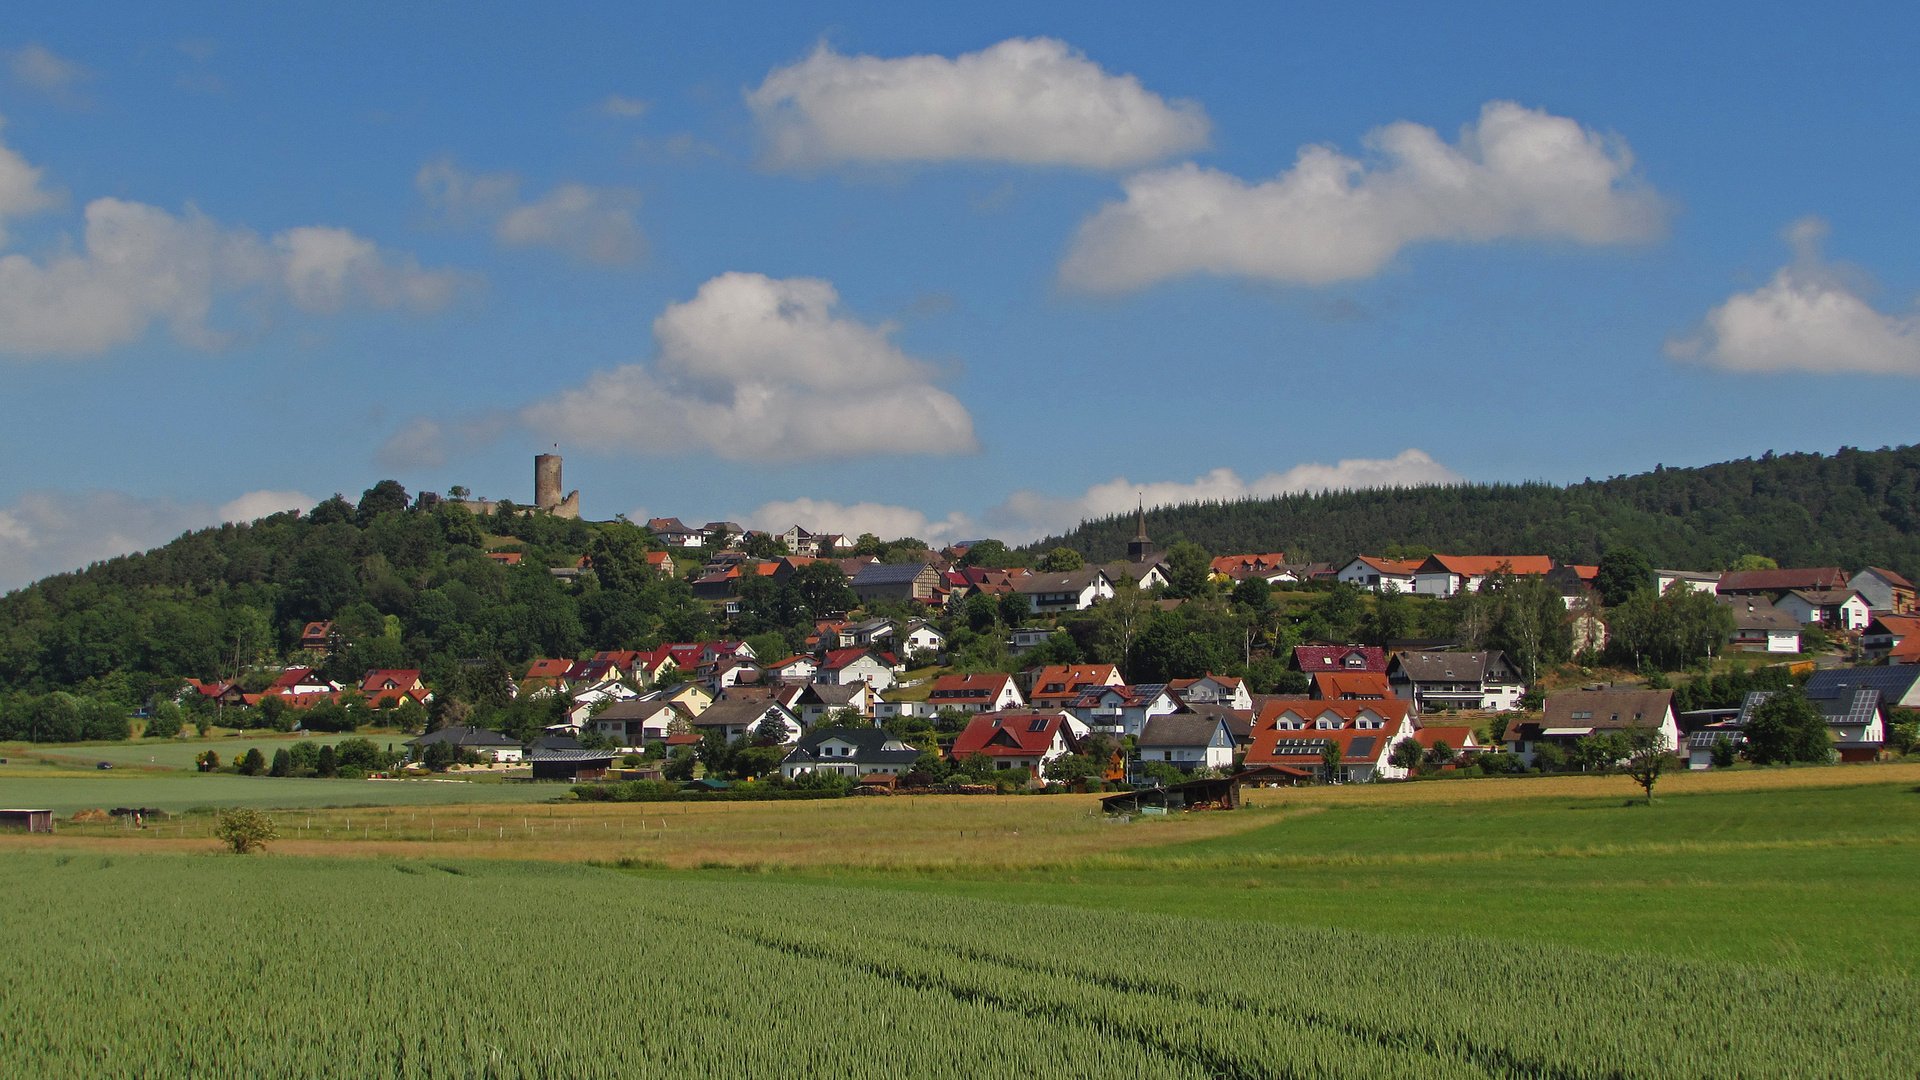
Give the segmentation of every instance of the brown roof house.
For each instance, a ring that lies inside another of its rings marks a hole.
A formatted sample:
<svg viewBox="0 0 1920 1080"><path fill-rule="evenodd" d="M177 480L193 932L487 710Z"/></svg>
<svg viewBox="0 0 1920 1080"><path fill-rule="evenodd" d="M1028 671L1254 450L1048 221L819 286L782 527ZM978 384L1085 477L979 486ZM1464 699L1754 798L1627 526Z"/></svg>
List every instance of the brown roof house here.
<svg viewBox="0 0 1920 1080"><path fill-rule="evenodd" d="M1651 727L1659 730L1662 744L1671 751L1680 747L1680 734L1672 703L1672 690L1571 690L1548 695L1540 721L1528 720L1508 727L1504 737L1508 750L1524 758L1531 765L1541 743L1555 743L1569 747L1581 737L1635 727Z"/></svg>

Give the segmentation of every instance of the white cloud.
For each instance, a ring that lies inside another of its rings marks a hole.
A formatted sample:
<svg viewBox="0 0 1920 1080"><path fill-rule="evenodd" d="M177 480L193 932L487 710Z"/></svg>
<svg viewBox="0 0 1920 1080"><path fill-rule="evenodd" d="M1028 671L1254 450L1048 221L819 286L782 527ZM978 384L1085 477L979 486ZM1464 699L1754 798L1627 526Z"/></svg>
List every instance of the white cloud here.
<svg viewBox="0 0 1920 1080"><path fill-rule="evenodd" d="M1881 314L1864 299L1854 275L1823 261L1819 249L1829 230L1823 220L1809 217L1789 227L1785 235L1797 254L1794 263L1778 270L1769 283L1751 292L1736 294L1709 312L1702 325L1689 335L1668 340L1667 355L1732 371L1773 373L1790 371L1920 375L1920 316Z"/></svg>
<svg viewBox="0 0 1920 1080"><path fill-rule="evenodd" d="M983 160L1110 169L1132 167L1206 146L1211 125L1198 103L1166 100L1144 89L1134 75L1112 76L1063 42L1049 38L1015 39L953 58L924 54L892 59L840 55L823 44L805 61L772 71L760 87L745 95L764 139L764 162L775 168L809 169L840 162L872 163Z"/></svg>
<svg viewBox="0 0 1920 1080"><path fill-rule="evenodd" d="M1406 245L1424 241L1486 242L1503 239L1556 239L1591 245L1653 240L1665 229L1664 201L1634 178L1629 148L1560 117L1507 102L1490 102L1451 146L1426 126L1401 121L1375 130L1364 141L1381 158L1373 168L1326 145L1304 147L1291 171L1257 185L1192 163L1136 174L1123 181L1125 200L1107 204L1084 222L1059 271L1065 284L1092 291L1119 291L1197 272L1316 284L1366 277L1378 272Z"/></svg>
<svg viewBox="0 0 1920 1080"><path fill-rule="evenodd" d="M58 205L59 198L41 187L42 170L32 166L17 151L0 144L0 245L6 242L6 218L30 215ZM0 127L4 126L5 120L0 118Z"/></svg>
<svg viewBox="0 0 1920 1080"><path fill-rule="evenodd" d="M779 533L795 523L811 531L839 532L855 537L870 532L886 541L911 536L939 546L970 538L975 527L966 515L956 510L943 520L931 520L922 512L903 507L867 502L849 505L802 498L786 502L768 502L740 520L747 528Z"/></svg>
<svg viewBox="0 0 1920 1080"><path fill-rule="evenodd" d="M413 470L439 467L452 460L479 452L499 438L513 423L512 417L499 411L471 414L442 422L429 417L417 416L408 419L376 452L375 461L383 467L399 470Z"/></svg>
<svg viewBox="0 0 1920 1080"><path fill-rule="evenodd" d="M884 453L963 453L977 449L971 417L957 398L933 385L934 371L891 343L891 325L874 326L833 314L839 298L830 282L807 278L777 279L754 273L729 272L703 283L694 299L669 306L652 324L659 351L655 363L629 365L593 375L584 386L527 408L521 416L529 426L590 448L667 452L703 450L734 460L766 462L863 456Z"/></svg>
<svg viewBox="0 0 1920 1080"><path fill-rule="evenodd" d="M976 519L958 510L939 520L911 508L867 502L850 505L804 498L788 502L768 502L740 519L747 527L779 532L796 523L814 531L872 532L886 540L911 535L941 545L988 535L1016 545L1069 531L1083 521L1133 512L1138 504L1151 508L1198 502L1267 498L1285 494L1458 483L1463 478L1419 449L1408 449L1388 459L1343 459L1333 465L1309 463L1247 481L1229 468L1218 468L1190 482L1162 481L1135 484L1123 477L1092 486L1079 496L1053 496L1031 491L1017 491Z"/></svg>
<svg viewBox="0 0 1920 1080"><path fill-rule="evenodd" d="M219 508L218 514L221 521L245 523L286 511L306 512L320 501L299 491L283 490L261 490L245 494Z"/></svg>
<svg viewBox="0 0 1920 1080"><path fill-rule="evenodd" d="M348 304L430 311L444 305L467 279L449 271L423 271L411 256L390 254L345 229L315 226L287 230L266 241L245 228L227 228L192 210L178 217L151 205L103 197L86 205L83 250L56 253L39 262L19 253L0 258L0 353L92 355L143 337L155 320L167 323L179 341L202 348L218 347L231 336L208 328L207 318L216 301L231 294L282 296L309 312L332 312Z"/></svg>
<svg viewBox="0 0 1920 1080"><path fill-rule="evenodd" d="M628 98L616 93L607 96L599 105L599 110L606 115L622 117L637 117L643 115L649 108L649 103L643 100Z"/></svg>
<svg viewBox="0 0 1920 1080"><path fill-rule="evenodd" d="M498 243L508 247L549 247L581 261L602 265L621 265L632 261L644 251L646 241L632 214L641 200L638 192L628 188L562 183L532 202L520 201L520 178L508 173L472 175L443 159L423 166L416 176L416 187L432 206L454 223L490 227Z"/></svg>
<svg viewBox="0 0 1920 1080"><path fill-rule="evenodd" d="M91 72L85 66L59 56L38 43L31 43L8 54L7 60L11 75L16 82L65 100L76 86L91 77Z"/></svg>
<svg viewBox="0 0 1920 1080"><path fill-rule="evenodd" d="M188 531L213 526L225 521L244 521L287 509L306 509L315 501L299 492L260 491L246 494L217 509L200 502L182 504L167 498L145 498L114 491L93 491L80 494L41 491L23 494L11 505L0 509L0 589L14 589L48 575L81 569L93 562L159 546Z"/></svg>

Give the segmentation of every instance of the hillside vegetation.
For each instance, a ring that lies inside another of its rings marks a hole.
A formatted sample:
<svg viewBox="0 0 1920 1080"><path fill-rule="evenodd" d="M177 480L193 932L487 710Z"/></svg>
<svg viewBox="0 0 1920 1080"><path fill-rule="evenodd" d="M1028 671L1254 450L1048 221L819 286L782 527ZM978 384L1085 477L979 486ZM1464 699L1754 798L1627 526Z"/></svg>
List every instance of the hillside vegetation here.
<svg viewBox="0 0 1920 1080"><path fill-rule="evenodd" d="M1769 556L1783 566L1882 566L1912 577L1920 572L1920 446L1867 451L1844 447L1832 456L1815 453L1775 454L1695 468L1669 468L1560 487L1547 484L1470 484L1316 494L1162 507L1146 513L1148 533L1162 545L1185 539L1216 553L1284 551L1294 561L1342 561L1356 554L1381 554L1391 546L1467 554L1547 554L1563 562L1595 563L1604 551L1625 545L1640 549L1659 567L1720 570L1748 552ZM1027 550L1077 549L1093 562L1121 558L1134 531L1135 516L1128 514L1084 523L1063 536L1046 538Z"/></svg>

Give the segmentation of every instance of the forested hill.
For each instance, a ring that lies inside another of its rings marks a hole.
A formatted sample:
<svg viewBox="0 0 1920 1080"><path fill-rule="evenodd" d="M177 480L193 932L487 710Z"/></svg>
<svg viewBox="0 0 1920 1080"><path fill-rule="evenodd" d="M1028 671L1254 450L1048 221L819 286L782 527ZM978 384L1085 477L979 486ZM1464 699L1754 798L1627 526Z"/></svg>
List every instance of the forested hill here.
<svg viewBox="0 0 1920 1080"><path fill-rule="evenodd" d="M1178 540L1193 541L1215 554L1284 551L1291 561L1342 561L1356 554L1382 554L1393 544L1461 554L1548 554L1563 562L1593 563L1608 548L1629 544L1648 554L1657 567L1716 570L1749 553L1770 556L1782 566L1883 566L1913 578L1920 573L1920 446L1870 451L1845 448L1830 456L1816 453L1772 454L1696 468L1672 468L1561 487L1545 484L1470 484L1346 492L1158 508L1146 514L1148 534L1163 547ZM1044 539L1029 550L1073 547L1095 562L1123 557L1136 522L1131 514L1084 523L1064 536Z"/></svg>

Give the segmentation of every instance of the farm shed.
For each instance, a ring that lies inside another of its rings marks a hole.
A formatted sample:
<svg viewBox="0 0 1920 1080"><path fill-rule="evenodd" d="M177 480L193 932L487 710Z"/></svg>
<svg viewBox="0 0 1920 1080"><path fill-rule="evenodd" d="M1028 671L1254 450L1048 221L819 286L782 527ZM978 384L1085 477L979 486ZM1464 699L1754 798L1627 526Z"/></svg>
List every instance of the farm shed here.
<svg viewBox="0 0 1920 1080"><path fill-rule="evenodd" d="M0 809L0 828L11 829L23 829L31 833L53 833L52 811L44 809Z"/></svg>
<svg viewBox="0 0 1920 1080"><path fill-rule="evenodd" d="M605 751L573 750L536 750L532 756L532 778L537 779L578 780L594 780L605 779L615 755Z"/></svg>
<svg viewBox="0 0 1920 1080"><path fill-rule="evenodd" d="M1240 803L1239 791L1241 784L1237 778L1190 780L1165 787L1155 787L1107 796L1101 799L1103 810L1109 813L1166 813L1174 810L1211 809L1236 809Z"/></svg>
<svg viewBox="0 0 1920 1080"><path fill-rule="evenodd" d="M1309 771L1282 765L1263 765L1247 769L1235 775L1234 779L1246 784L1265 787L1282 786L1296 786L1311 782L1314 774Z"/></svg>

